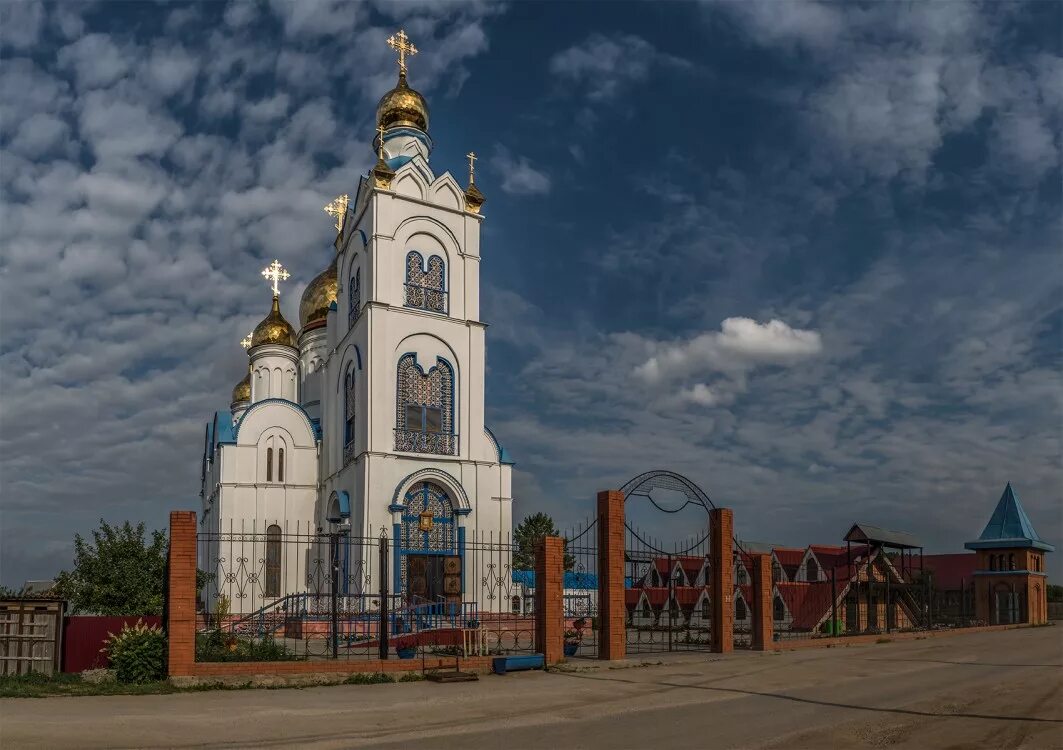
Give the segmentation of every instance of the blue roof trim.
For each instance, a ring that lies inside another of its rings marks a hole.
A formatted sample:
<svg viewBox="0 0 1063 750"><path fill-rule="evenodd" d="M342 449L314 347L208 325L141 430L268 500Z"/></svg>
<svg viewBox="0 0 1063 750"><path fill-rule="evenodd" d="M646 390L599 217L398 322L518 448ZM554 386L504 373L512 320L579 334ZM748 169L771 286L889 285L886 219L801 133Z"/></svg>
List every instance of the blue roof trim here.
<svg viewBox="0 0 1063 750"><path fill-rule="evenodd" d="M565 571L563 579L563 589L575 589L598 590L598 579L597 574L572 571ZM513 570L511 574L513 584L521 584L530 588L535 588L535 570Z"/></svg>
<svg viewBox="0 0 1063 750"><path fill-rule="evenodd" d="M484 425L484 429L486 433L492 440L496 448L499 463L507 465L515 465L515 462L505 448L499 441L496 436L490 428Z"/></svg>
<svg viewBox="0 0 1063 750"><path fill-rule="evenodd" d="M311 424L313 428L314 435L317 440L322 440L322 429L320 417L315 419L311 419Z"/></svg>
<svg viewBox="0 0 1063 750"><path fill-rule="evenodd" d="M249 406L242 416L233 433L232 442L237 440L241 426L246 423L248 415L253 411L266 404L279 404L286 405L295 409L305 420L308 428L313 436L317 437L318 433L315 429L313 422L303 407L296 403L286 399L274 398L269 398L256 402ZM230 431L231 429L231 419L230 421Z"/></svg>
<svg viewBox="0 0 1063 750"><path fill-rule="evenodd" d="M965 544L966 549L1021 548L1031 547L1048 551L1054 551L1054 547L1040 539L1034 528L1010 482L1008 482L989 521L978 539Z"/></svg>
<svg viewBox="0 0 1063 750"><path fill-rule="evenodd" d="M231 413L227 411L216 411L214 417L212 430L214 445L223 444L230 444L235 442L235 435L233 426Z"/></svg>
<svg viewBox="0 0 1063 750"><path fill-rule="evenodd" d="M330 304L328 309L332 311L336 311L338 309L337 304L335 300L333 300Z"/></svg>
<svg viewBox="0 0 1063 750"><path fill-rule="evenodd" d="M396 137L407 136L413 137L420 141L431 151L433 147L431 137L425 132L415 128L403 127L388 129L384 134L384 143ZM379 136L374 140L374 145L378 146Z"/></svg>

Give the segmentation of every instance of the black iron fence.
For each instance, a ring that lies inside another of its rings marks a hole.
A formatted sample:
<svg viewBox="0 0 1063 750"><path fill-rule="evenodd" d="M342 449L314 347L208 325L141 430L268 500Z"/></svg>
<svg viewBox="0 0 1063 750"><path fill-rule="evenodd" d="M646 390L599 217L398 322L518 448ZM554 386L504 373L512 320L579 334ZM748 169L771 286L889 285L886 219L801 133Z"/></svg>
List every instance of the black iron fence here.
<svg viewBox="0 0 1063 750"><path fill-rule="evenodd" d="M535 650L533 615L513 612L515 589L510 563L516 551L508 539L470 535L453 554L415 554L424 550L396 550L386 531L361 536L345 530L326 532L300 524L291 527L276 523L246 523L238 528L199 532L199 585L197 633L197 661L262 661L281 660L421 658L431 656L478 656Z"/></svg>
<svg viewBox="0 0 1063 750"><path fill-rule="evenodd" d="M625 582L626 646L628 654L688 650L710 650L712 646L712 627L711 578L708 534L667 547L627 524L625 548Z"/></svg>

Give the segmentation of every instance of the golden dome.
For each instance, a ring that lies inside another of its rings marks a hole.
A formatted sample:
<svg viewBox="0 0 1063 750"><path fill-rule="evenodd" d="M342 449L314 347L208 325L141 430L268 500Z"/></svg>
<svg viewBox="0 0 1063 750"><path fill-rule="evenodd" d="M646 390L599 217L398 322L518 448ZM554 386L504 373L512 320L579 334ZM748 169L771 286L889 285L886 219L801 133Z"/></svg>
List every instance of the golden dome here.
<svg viewBox="0 0 1063 750"><path fill-rule="evenodd" d="M292 327L282 315L279 306L279 298L274 294L270 313L256 326L252 334L251 348L266 344L272 344L283 345L296 348L296 340L295 333Z"/></svg>
<svg viewBox="0 0 1063 750"><path fill-rule="evenodd" d="M247 402L251 400L251 375L250 370L246 376L233 388L232 395L232 403Z"/></svg>
<svg viewBox="0 0 1063 750"><path fill-rule="evenodd" d="M400 73L398 84L381 98L377 108L377 118L378 124L386 128L406 126L416 128L423 131L428 131L429 114L426 100L421 94L408 86L405 73Z"/></svg>
<svg viewBox="0 0 1063 750"><path fill-rule="evenodd" d="M311 281L305 289L302 295L299 308L299 320L302 328L313 327L319 327L315 323L323 326L330 305L337 300L337 260L335 257L330 266Z"/></svg>

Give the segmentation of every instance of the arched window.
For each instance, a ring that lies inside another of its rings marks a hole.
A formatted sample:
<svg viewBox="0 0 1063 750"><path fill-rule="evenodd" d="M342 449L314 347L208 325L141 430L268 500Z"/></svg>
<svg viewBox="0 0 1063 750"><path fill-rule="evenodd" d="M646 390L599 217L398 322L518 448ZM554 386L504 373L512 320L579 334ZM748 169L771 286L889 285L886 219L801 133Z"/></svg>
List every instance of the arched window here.
<svg viewBox="0 0 1063 750"><path fill-rule="evenodd" d="M785 619L785 607L781 597L776 596L773 601L773 619L776 621L781 621Z"/></svg>
<svg viewBox="0 0 1063 750"><path fill-rule="evenodd" d="M783 582L784 580L783 572L781 567L777 561L773 560L772 563L772 572L773 582L777 583L779 582Z"/></svg>
<svg viewBox="0 0 1063 750"><path fill-rule="evenodd" d="M355 274L350 281L348 296L349 307L348 311L349 319L349 327L353 327L354 323L360 315L361 300L360 289L360 268L355 270Z"/></svg>
<svg viewBox="0 0 1063 750"><path fill-rule="evenodd" d="M445 263L439 255L429 257L426 268L423 256L418 251L410 251L406 259L406 270L404 306L447 314L447 294L445 280Z"/></svg>
<svg viewBox="0 0 1063 750"><path fill-rule="evenodd" d="M748 585L748 577L747 572L743 566L739 566L737 573L737 581L739 585Z"/></svg>
<svg viewBox="0 0 1063 750"><path fill-rule="evenodd" d="M1015 557L1013 553L1008 555L1008 570L1012 571L1016 569L1015 566Z"/></svg>
<svg viewBox="0 0 1063 750"><path fill-rule="evenodd" d="M652 609L648 599L643 599L642 612L642 616L645 618L652 618Z"/></svg>
<svg viewBox="0 0 1063 750"><path fill-rule="evenodd" d="M285 453L284 448L278 448L278 462L277 471L278 481L282 483L284 482L285 472L285 459L284 461Z"/></svg>
<svg viewBox="0 0 1063 750"><path fill-rule="evenodd" d="M457 439L454 422L454 376L452 366L440 357L426 375L417 363L415 353L401 356L397 369L396 437L395 444L396 451L452 455L457 454Z"/></svg>
<svg viewBox="0 0 1063 750"><path fill-rule="evenodd" d="M355 369L352 362L348 367L344 383L344 447L343 462L345 466L353 461L355 457Z"/></svg>
<svg viewBox="0 0 1063 750"><path fill-rule="evenodd" d="M992 554L988 555L988 563L990 571L996 570L996 556Z"/></svg>
<svg viewBox="0 0 1063 750"><path fill-rule="evenodd" d="M281 541L281 530L278 525L274 524L268 527L266 531L266 546L264 592L264 597L279 597L281 586L281 560L282 556Z"/></svg>
<svg viewBox="0 0 1063 750"><path fill-rule="evenodd" d="M815 559L810 556L806 562L806 579L810 582L818 581L819 575L819 567Z"/></svg>
<svg viewBox="0 0 1063 750"><path fill-rule="evenodd" d="M711 602L707 597L702 600L701 615L702 619L706 620L711 619Z"/></svg>
<svg viewBox="0 0 1063 750"><path fill-rule="evenodd" d="M521 607L522 603L520 595L513 595L511 598L511 612L515 614L522 614Z"/></svg>
<svg viewBox="0 0 1063 750"><path fill-rule="evenodd" d="M266 481L269 482L273 480L273 451L272 447L268 447L266 453Z"/></svg>
<svg viewBox="0 0 1063 750"><path fill-rule="evenodd" d="M747 616L746 605L743 598L736 598L735 603L735 620L745 620Z"/></svg>

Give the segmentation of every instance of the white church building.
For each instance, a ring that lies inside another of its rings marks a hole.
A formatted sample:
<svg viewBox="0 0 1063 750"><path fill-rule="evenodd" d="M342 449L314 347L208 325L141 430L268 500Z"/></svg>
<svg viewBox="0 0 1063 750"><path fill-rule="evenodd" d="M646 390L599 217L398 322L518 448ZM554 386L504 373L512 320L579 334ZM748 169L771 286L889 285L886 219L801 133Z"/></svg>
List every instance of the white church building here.
<svg viewBox="0 0 1063 750"><path fill-rule="evenodd" d="M399 83L382 97L377 109L376 165L358 181L353 201L344 195L325 208L336 220L335 255L302 294L297 329L280 312L278 283L288 275L276 261L262 273L273 282L273 305L248 340L249 373L233 389L230 410L217 412L207 427L203 459L201 529L205 536L252 532L266 547L251 554L247 566L261 562L256 595L239 606L243 612L306 589L310 575L307 562L269 545L285 535L341 532L353 539L389 536L389 586L392 593L430 601L475 599L479 576L466 561L466 539L508 537L512 523L511 460L485 423L485 324L480 320L481 194L474 184L471 153L469 184L463 189L450 173L432 171L428 108L424 97L408 85L405 61L415 51L402 31L388 42L399 51ZM346 542L344 567L378 571L377 562L347 559L377 553ZM377 589L370 574L363 583L368 591Z"/></svg>

